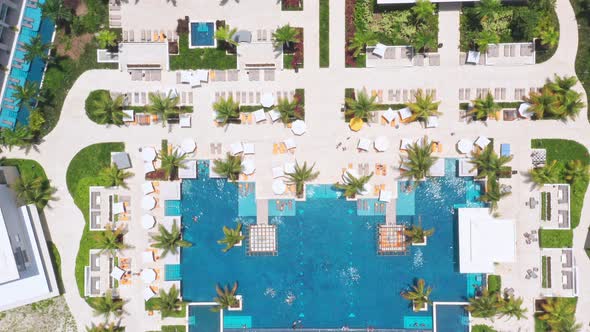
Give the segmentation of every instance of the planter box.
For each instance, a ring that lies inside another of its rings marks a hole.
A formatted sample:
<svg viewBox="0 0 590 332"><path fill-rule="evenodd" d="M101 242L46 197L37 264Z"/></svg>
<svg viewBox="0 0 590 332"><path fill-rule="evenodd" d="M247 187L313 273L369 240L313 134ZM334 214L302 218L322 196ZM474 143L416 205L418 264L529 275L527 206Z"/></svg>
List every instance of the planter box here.
<svg viewBox="0 0 590 332"><path fill-rule="evenodd" d="M238 300L238 306L234 307L230 307L226 310L231 311L242 311L243 307L243 297L240 295L236 295L236 299Z"/></svg>
<svg viewBox="0 0 590 332"><path fill-rule="evenodd" d="M427 237L424 237L424 241L421 243L412 243L412 246L426 246L427 244Z"/></svg>
<svg viewBox="0 0 590 332"><path fill-rule="evenodd" d="M241 241L239 242L233 246L237 247L241 247L243 245L243 241ZM243 235L241 231L240 232L241 237Z"/></svg>
<svg viewBox="0 0 590 332"><path fill-rule="evenodd" d="M421 308L417 308L414 301L413 302L413 310L416 312L423 312L428 311L428 303L425 303L423 307Z"/></svg>

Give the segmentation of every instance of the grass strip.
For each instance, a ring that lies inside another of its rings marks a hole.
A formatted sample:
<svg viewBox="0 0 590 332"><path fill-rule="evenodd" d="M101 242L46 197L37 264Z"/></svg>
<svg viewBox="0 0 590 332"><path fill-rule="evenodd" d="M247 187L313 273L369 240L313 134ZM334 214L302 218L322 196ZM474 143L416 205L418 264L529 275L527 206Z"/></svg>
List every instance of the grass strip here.
<svg viewBox="0 0 590 332"><path fill-rule="evenodd" d="M325 68L329 67L329 56L330 58L329 49L329 0L320 0L319 4L320 8L320 29L319 33L320 39L320 59L319 57L320 68Z"/></svg>

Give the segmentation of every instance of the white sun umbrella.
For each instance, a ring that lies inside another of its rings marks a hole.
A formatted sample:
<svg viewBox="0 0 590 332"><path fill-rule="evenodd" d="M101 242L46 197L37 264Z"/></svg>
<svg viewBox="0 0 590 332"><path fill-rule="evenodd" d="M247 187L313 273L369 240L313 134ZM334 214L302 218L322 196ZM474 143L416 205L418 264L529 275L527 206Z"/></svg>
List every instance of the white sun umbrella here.
<svg viewBox="0 0 590 332"><path fill-rule="evenodd" d="M367 151L369 150L371 142L369 139L361 137L358 142L357 147L357 149Z"/></svg>
<svg viewBox="0 0 590 332"><path fill-rule="evenodd" d="M145 287L147 288L144 288L143 293L144 301L148 301L149 300L155 296L155 292L149 287Z"/></svg>
<svg viewBox="0 0 590 332"><path fill-rule="evenodd" d="M386 151L389 147L390 143L388 139L384 136L380 136L376 138L374 142L374 146L376 150L382 152Z"/></svg>
<svg viewBox="0 0 590 332"><path fill-rule="evenodd" d="M142 208L145 210L150 210L154 209L156 205L156 201L154 197L150 196L144 196L142 200Z"/></svg>
<svg viewBox="0 0 590 332"><path fill-rule="evenodd" d="M155 160L156 156L156 150L152 147L145 147L143 148L142 149L142 159L145 161L151 161Z"/></svg>
<svg viewBox="0 0 590 332"><path fill-rule="evenodd" d="M142 281L144 281L146 283L151 283L155 281L156 279L156 272L152 269L143 269L140 274Z"/></svg>
<svg viewBox="0 0 590 332"><path fill-rule="evenodd" d="M293 173L295 172L295 168L296 164L295 162L286 162L284 165L284 173Z"/></svg>
<svg viewBox="0 0 590 332"><path fill-rule="evenodd" d="M346 182L348 182L347 178L347 174L351 174L349 175L351 176L358 179L359 177L359 175L356 169L347 169L343 175L343 180Z"/></svg>
<svg viewBox="0 0 590 332"><path fill-rule="evenodd" d="M155 260L153 251L146 251L142 252L142 260L145 264L146 263L154 262Z"/></svg>
<svg viewBox="0 0 590 332"><path fill-rule="evenodd" d="M152 182L144 182L142 185L142 190L144 195L148 195L154 192L154 188Z"/></svg>
<svg viewBox="0 0 590 332"><path fill-rule="evenodd" d="M287 188L286 184L281 180L279 179L277 179L273 181L272 186L272 190L274 194L280 195L284 194Z"/></svg>
<svg viewBox="0 0 590 332"><path fill-rule="evenodd" d="M153 228L156 222L154 216L148 214L144 214L141 221L144 229L149 229Z"/></svg>
<svg viewBox="0 0 590 332"><path fill-rule="evenodd" d="M379 197L379 201L382 202L390 202L393 197L393 195L391 191L384 190L380 190Z"/></svg>
<svg viewBox="0 0 590 332"><path fill-rule="evenodd" d="M181 148L182 152L187 153L193 153L196 148L196 144L194 140L189 138L185 139L181 142Z"/></svg>
<svg viewBox="0 0 590 332"><path fill-rule="evenodd" d="M250 159L244 159L241 164L243 169L242 172L242 173L246 175L250 175L254 173L256 169L255 165L254 160Z"/></svg>
<svg viewBox="0 0 590 332"><path fill-rule="evenodd" d="M476 140L474 144L480 147L480 148L485 149L491 142L491 140L484 136L479 136Z"/></svg>
<svg viewBox="0 0 590 332"><path fill-rule="evenodd" d="M382 117L389 123L396 118L397 112L393 111L391 108L387 108L389 109L382 113Z"/></svg>
<svg viewBox="0 0 590 332"><path fill-rule="evenodd" d="M169 98L174 98L178 97L178 92L176 88L175 87L171 87L171 89L170 87L167 94Z"/></svg>
<svg viewBox="0 0 590 332"><path fill-rule="evenodd" d="M119 280L124 276L125 272L125 271L117 266L113 266L113 270L110 274L114 279Z"/></svg>
<svg viewBox="0 0 590 332"><path fill-rule="evenodd" d="M275 104L275 99L271 92L270 94L269 92L265 93L261 96L261 105L266 108L271 107Z"/></svg>
<svg viewBox="0 0 590 332"><path fill-rule="evenodd" d="M473 147L473 141L472 141L468 139L460 139L457 144L457 149L458 149L460 153L466 154L472 151Z"/></svg>
<svg viewBox="0 0 590 332"><path fill-rule="evenodd" d="M291 128L292 132L296 135L301 135L305 133L307 128L305 122L301 120L297 120L293 122Z"/></svg>
<svg viewBox="0 0 590 332"><path fill-rule="evenodd" d="M241 142L237 142L230 145L230 148L232 155L237 155L243 152L243 146Z"/></svg>

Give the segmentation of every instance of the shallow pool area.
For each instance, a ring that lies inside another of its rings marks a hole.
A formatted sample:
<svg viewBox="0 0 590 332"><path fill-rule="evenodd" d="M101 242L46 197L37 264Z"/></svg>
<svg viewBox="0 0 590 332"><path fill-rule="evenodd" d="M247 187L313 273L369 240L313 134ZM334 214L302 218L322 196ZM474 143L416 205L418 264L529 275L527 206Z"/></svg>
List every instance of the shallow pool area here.
<svg viewBox="0 0 590 332"><path fill-rule="evenodd" d="M216 43L214 35L215 35L215 22L190 22L190 48L211 47L215 47Z"/></svg>
<svg viewBox="0 0 590 332"><path fill-rule="evenodd" d="M269 223L278 226L278 256L247 256L247 244L224 253L217 241L223 237L222 226L234 227L239 221L246 225L257 222L255 216L240 215L240 187L223 179L209 179L206 161L199 161L199 179L183 181L181 209L183 220L192 220L192 216L198 216L198 222L184 223L184 238L194 244L191 248L182 248L181 265L183 300L190 302L211 302L215 296L215 284L239 283L238 294L244 297L243 311L224 311L224 321L233 326L248 320L253 329L276 328L292 328L292 322L301 321L299 326L305 328L366 328L401 329L414 322L424 329L432 322L432 311L414 313L408 301L400 297L400 292L408 288L416 278L423 278L433 289L431 301L460 302L466 301L468 294L468 276L459 273L457 255L455 205L467 203L467 188L472 178L459 178L455 176L456 160L450 159L445 162L448 169L445 177L431 179L414 187L413 197L414 215L397 215L398 223L413 224L420 221L425 228L435 228L435 232L425 247L410 247L406 256L381 256L377 254L376 232L378 226L385 222L379 206L359 213L359 203L345 200L331 185L308 185L307 190L307 201L292 202L290 210L288 200L268 201L270 208L275 205L274 217L269 217ZM285 216L284 210L293 211ZM375 202L367 201L368 206Z"/></svg>

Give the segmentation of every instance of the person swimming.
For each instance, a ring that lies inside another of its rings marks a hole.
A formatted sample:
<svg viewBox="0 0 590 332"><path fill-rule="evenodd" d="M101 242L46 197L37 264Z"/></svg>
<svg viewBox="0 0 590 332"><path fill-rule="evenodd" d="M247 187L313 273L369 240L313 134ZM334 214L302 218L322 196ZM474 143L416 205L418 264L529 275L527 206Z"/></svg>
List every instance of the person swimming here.
<svg viewBox="0 0 590 332"><path fill-rule="evenodd" d="M193 220L194 223L197 223L198 221L198 217L197 216L193 216L192 220Z"/></svg>

